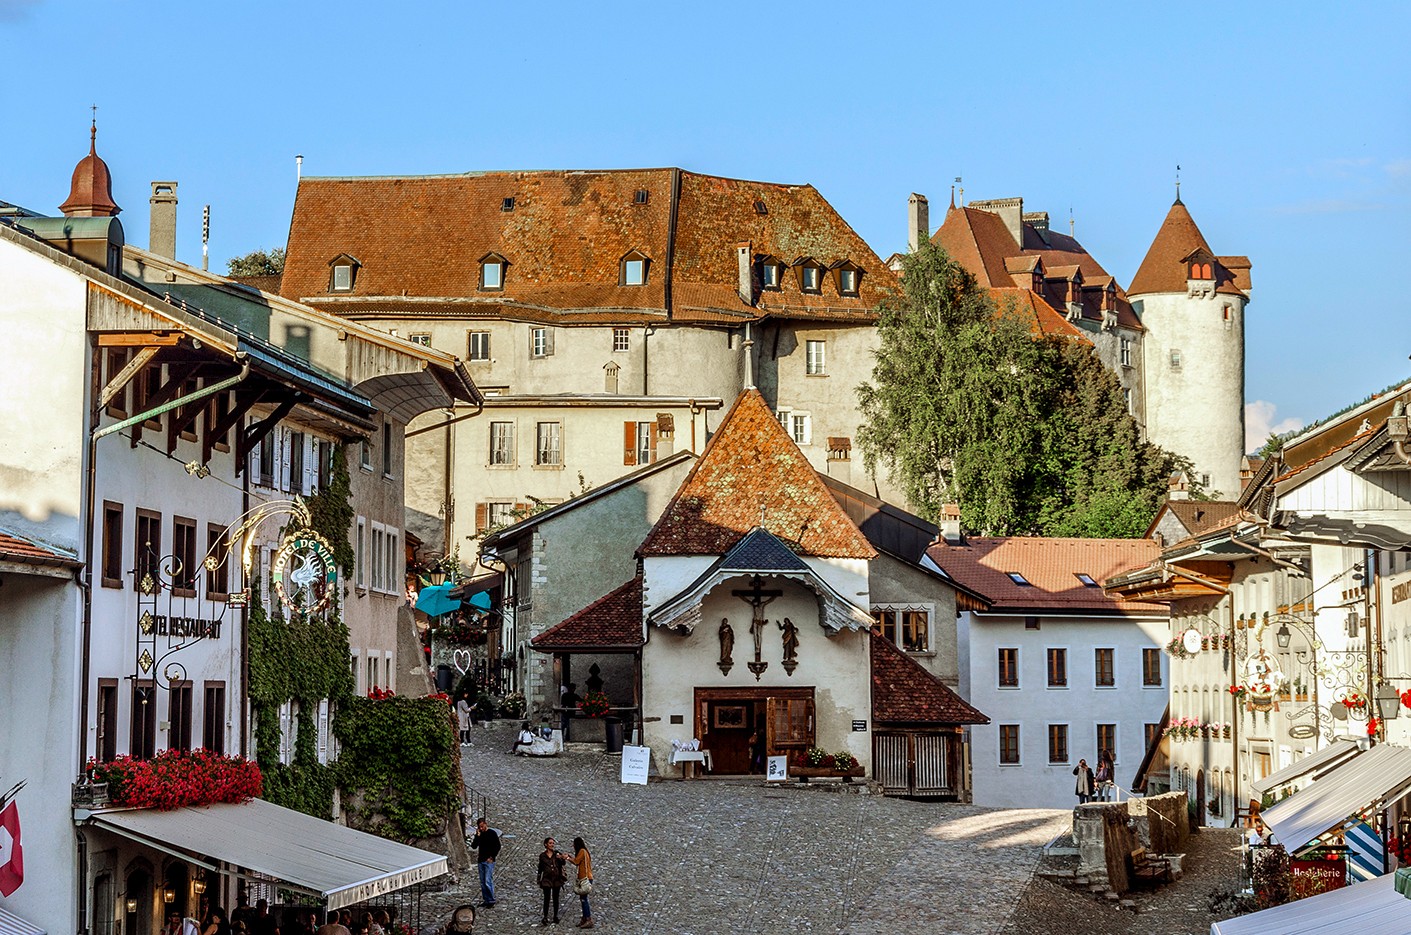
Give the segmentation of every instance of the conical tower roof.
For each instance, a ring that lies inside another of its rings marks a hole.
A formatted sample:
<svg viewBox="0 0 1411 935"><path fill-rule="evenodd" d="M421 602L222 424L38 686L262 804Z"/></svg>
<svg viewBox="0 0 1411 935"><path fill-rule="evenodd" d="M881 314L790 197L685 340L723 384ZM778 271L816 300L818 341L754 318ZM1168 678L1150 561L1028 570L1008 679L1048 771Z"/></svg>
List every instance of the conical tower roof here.
<svg viewBox="0 0 1411 935"><path fill-rule="evenodd" d="M90 152L77 164L72 176L70 197L59 207L64 216L77 217L116 216L121 210L112 197L111 178L108 166L96 152L96 120L90 131Z"/></svg>
<svg viewBox="0 0 1411 935"><path fill-rule="evenodd" d="M1186 289L1186 272L1182 261L1195 250L1202 249L1211 252L1207 242L1185 205L1178 197L1171 207L1151 246L1133 278L1127 292L1128 296L1157 293L1184 293Z"/></svg>

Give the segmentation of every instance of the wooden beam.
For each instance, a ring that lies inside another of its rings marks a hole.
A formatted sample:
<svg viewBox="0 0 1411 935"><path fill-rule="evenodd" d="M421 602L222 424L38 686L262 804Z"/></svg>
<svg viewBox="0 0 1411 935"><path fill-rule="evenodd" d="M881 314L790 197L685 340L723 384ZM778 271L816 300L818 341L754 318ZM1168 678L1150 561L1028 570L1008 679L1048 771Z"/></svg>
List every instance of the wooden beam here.
<svg viewBox="0 0 1411 935"><path fill-rule="evenodd" d="M101 391L99 403L100 408L106 407L117 394L121 392L142 369L160 352L161 347L149 346L141 348L133 358Z"/></svg>
<svg viewBox="0 0 1411 935"><path fill-rule="evenodd" d="M174 346L178 344L183 337L183 333L157 332L147 333L104 333L98 335L98 347L137 347Z"/></svg>
<svg viewBox="0 0 1411 935"><path fill-rule="evenodd" d="M165 403L176 397L186 379L203 365L199 362L169 364L169 374L167 382L157 388L149 398L140 402L142 412ZM141 437L144 423L136 423L131 428L131 447L135 449ZM135 413L139 411L139 403L134 394L133 406Z"/></svg>
<svg viewBox="0 0 1411 935"><path fill-rule="evenodd" d="M272 413L264 419L241 430L236 445L235 458L237 475L244 469L250 452L256 442L260 441L278 422L282 420L303 397L299 394L295 394L280 402Z"/></svg>

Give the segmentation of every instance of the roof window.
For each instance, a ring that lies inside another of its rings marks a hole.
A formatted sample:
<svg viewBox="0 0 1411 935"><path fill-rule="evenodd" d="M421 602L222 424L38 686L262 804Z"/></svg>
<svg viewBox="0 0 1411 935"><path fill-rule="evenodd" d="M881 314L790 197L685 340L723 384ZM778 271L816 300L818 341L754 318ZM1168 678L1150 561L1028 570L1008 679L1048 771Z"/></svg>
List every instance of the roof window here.
<svg viewBox="0 0 1411 935"><path fill-rule="evenodd" d="M756 200L754 203L754 210L757 215L768 215L768 210L766 204L761 200Z"/></svg>
<svg viewBox="0 0 1411 935"><path fill-rule="evenodd" d="M802 292L810 294L820 294L822 290L822 276L823 270L820 264L810 257L800 257L794 261L794 265L798 272L799 287Z"/></svg>
<svg viewBox="0 0 1411 935"><path fill-rule="evenodd" d="M650 260L646 255L637 250L633 250L623 257L620 263L620 285L631 286L641 286L646 284Z"/></svg>
<svg viewBox="0 0 1411 935"><path fill-rule="evenodd" d="M634 194L634 203L638 205L644 205L649 203L649 191L644 189L637 189Z"/></svg>
<svg viewBox="0 0 1411 935"><path fill-rule="evenodd" d="M501 210L505 212L512 212L515 208L515 198L511 196L503 198L502 203Z"/></svg>
<svg viewBox="0 0 1411 935"><path fill-rule="evenodd" d="M340 254L329 262L330 271L329 292L350 292L354 289L359 262L348 254Z"/></svg>
<svg viewBox="0 0 1411 935"><path fill-rule="evenodd" d="M1087 574L1083 573L1075 573L1075 577L1086 587L1098 587L1097 581Z"/></svg>
<svg viewBox="0 0 1411 935"><path fill-rule="evenodd" d="M504 257L494 253L490 253L481 258L480 265L479 289L483 291L503 291L505 271L508 263Z"/></svg>
<svg viewBox="0 0 1411 935"><path fill-rule="evenodd" d="M849 260L844 259L834 264L833 267L836 274L836 285L840 295L855 298L858 294L858 286L861 274L861 269Z"/></svg>
<svg viewBox="0 0 1411 935"><path fill-rule="evenodd" d="M780 289L781 285L783 264L776 258L766 255L760 259L760 279L761 287L766 290L776 291Z"/></svg>
<svg viewBox="0 0 1411 935"><path fill-rule="evenodd" d="M1018 572L1006 572L1007 577L1011 580L1012 583L1022 586L1031 586L1031 583L1027 581L1023 574Z"/></svg>

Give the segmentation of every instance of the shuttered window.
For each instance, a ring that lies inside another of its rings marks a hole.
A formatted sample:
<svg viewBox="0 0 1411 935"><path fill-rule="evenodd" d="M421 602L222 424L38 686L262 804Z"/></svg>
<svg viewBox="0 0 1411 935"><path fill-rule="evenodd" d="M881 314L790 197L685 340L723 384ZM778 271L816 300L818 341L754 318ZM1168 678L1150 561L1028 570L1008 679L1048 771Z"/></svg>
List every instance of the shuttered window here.
<svg viewBox="0 0 1411 935"><path fill-rule="evenodd" d="M624 422L624 465L634 466L654 463L657 458L658 438L659 434L656 422Z"/></svg>

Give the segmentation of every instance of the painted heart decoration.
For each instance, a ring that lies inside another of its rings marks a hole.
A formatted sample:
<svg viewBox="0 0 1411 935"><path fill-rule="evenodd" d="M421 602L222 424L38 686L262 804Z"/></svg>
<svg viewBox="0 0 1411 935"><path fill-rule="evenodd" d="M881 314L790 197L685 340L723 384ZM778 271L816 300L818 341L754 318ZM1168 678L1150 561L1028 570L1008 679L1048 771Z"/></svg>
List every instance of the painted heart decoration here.
<svg viewBox="0 0 1411 935"><path fill-rule="evenodd" d="M465 675L470 667L471 663L471 654L469 650L463 649L458 649L453 652L452 661L453 665L459 674Z"/></svg>

